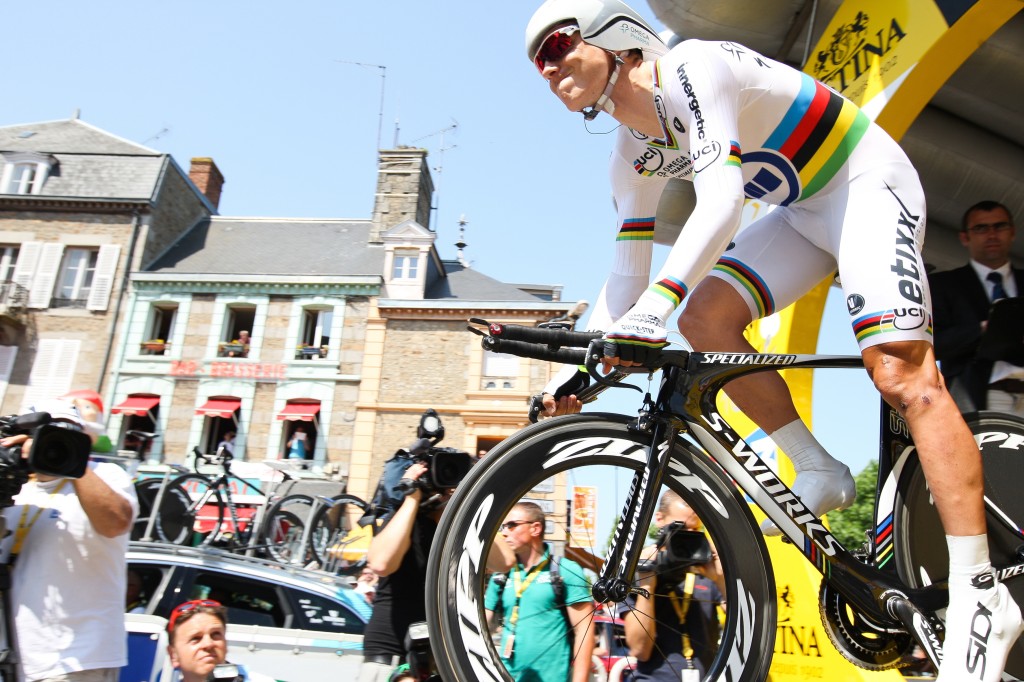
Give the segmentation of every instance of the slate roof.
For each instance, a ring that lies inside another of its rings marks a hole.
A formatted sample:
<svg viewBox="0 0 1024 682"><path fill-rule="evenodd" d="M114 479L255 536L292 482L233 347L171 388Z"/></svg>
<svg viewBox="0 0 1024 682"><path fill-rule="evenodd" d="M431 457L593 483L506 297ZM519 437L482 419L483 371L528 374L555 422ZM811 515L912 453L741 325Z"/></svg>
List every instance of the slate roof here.
<svg viewBox="0 0 1024 682"><path fill-rule="evenodd" d="M127 199L148 200L153 196L162 168L170 159L165 155L108 133L76 119L0 127L0 152L33 152L52 155L57 161L44 183L40 197L103 199Z"/></svg>
<svg viewBox="0 0 1024 682"><path fill-rule="evenodd" d="M424 300L457 300L497 302L501 301L540 302L540 299L512 285L498 281L458 262L445 260L444 265L447 274L447 278L440 278L429 284L425 292Z"/></svg>
<svg viewBox="0 0 1024 682"><path fill-rule="evenodd" d="M28 151L44 153L87 154L157 156L163 155L159 152L129 141L97 128L78 119L63 120L4 126L0 126L0 151Z"/></svg>
<svg viewBox="0 0 1024 682"><path fill-rule="evenodd" d="M199 222L144 271L174 275L182 274L351 276L356 275L382 276L385 250L379 245L370 246L368 242L371 226L369 221L347 220L328 220L213 217Z"/></svg>

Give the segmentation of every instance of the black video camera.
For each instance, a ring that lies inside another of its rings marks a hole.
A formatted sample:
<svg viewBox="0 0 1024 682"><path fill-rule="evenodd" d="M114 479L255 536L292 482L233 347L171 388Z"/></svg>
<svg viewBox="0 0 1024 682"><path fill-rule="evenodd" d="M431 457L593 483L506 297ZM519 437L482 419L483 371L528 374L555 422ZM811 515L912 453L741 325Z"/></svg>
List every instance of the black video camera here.
<svg viewBox="0 0 1024 682"><path fill-rule="evenodd" d="M683 522L673 522L661 528L656 538L656 543L659 550L654 559L640 562L639 570L653 572L670 584L679 583L688 567L706 564L712 560L713 556L710 544L703 531L687 530Z"/></svg>
<svg viewBox="0 0 1024 682"><path fill-rule="evenodd" d="M85 474L92 445L91 437L75 425L61 421L53 421L49 412L37 412L24 415L0 417L0 437L19 435L29 435L33 441L28 457L24 459L21 445L4 448L0 447L0 467L12 467L56 477L80 478Z"/></svg>
<svg viewBox="0 0 1024 682"><path fill-rule="evenodd" d="M436 411L428 408L422 415L417 430L418 440L407 450L413 462L424 462L429 470L414 483L427 497L456 487L467 474L473 463L472 457L464 451L451 448L434 446L444 437L445 430ZM412 491L412 485L408 483L409 479L402 479L399 484L399 490L406 494Z"/></svg>

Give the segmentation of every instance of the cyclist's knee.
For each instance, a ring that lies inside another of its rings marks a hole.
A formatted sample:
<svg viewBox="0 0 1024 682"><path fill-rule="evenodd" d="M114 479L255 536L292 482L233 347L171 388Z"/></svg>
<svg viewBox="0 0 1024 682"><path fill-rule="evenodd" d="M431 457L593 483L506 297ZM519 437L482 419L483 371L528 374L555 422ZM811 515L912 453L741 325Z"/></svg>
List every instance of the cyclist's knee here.
<svg viewBox="0 0 1024 682"><path fill-rule="evenodd" d="M742 335L743 331L752 320L745 302L730 285L716 278L708 277L691 294L679 318L679 330L688 341L697 349L707 349L726 338L736 335Z"/></svg>
<svg viewBox="0 0 1024 682"><path fill-rule="evenodd" d="M865 349L863 355L868 374L884 399L902 413L914 408L927 409L945 402L948 398L944 383L936 365L931 345L922 341L902 341L885 343Z"/></svg>

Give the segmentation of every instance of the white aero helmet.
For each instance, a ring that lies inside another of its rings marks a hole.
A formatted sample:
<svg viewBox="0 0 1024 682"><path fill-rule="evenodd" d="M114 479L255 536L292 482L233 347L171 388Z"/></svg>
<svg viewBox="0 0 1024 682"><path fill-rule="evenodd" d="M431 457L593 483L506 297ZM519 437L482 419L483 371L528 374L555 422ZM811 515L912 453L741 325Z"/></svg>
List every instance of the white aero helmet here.
<svg viewBox="0 0 1024 682"><path fill-rule="evenodd" d="M668 52L668 48L658 35L637 12L619 0L547 0L534 14L527 27L525 39L527 55L530 60L534 59L544 39L556 26L574 23L579 27L584 42L612 52L641 49L645 61L655 60Z"/></svg>

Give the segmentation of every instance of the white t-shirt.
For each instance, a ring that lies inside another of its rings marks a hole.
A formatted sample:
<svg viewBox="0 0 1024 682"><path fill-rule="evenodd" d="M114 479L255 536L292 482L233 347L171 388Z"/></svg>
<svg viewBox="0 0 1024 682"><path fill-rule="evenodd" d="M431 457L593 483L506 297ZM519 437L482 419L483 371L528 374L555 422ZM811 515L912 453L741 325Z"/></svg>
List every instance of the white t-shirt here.
<svg viewBox="0 0 1024 682"><path fill-rule="evenodd" d="M122 667L127 664L124 606L126 590L126 555L130 534L107 538L95 532L78 499L71 479L60 479L44 483L30 481L14 499L14 506L3 510L9 533L0 546L5 560L11 549L19 526L29 528L13 569L11 597L23 674L26 679L38 679L81 670ZM131 502L134 516L139 512L132 481L117 464L90 462L89 467L118 494Z"/></svg>

